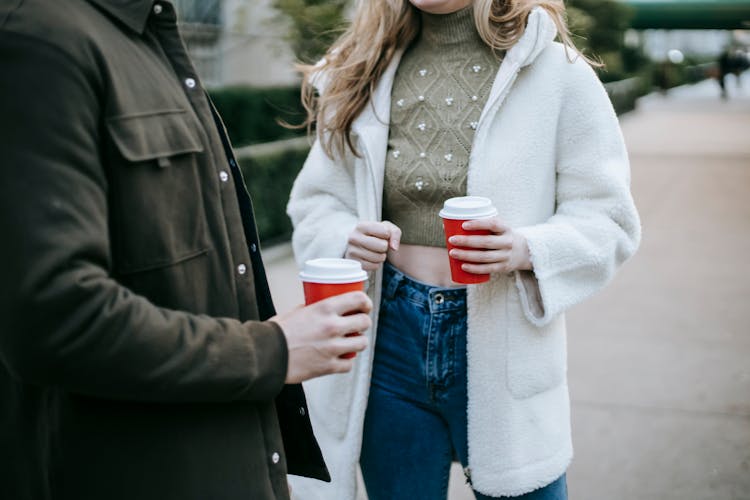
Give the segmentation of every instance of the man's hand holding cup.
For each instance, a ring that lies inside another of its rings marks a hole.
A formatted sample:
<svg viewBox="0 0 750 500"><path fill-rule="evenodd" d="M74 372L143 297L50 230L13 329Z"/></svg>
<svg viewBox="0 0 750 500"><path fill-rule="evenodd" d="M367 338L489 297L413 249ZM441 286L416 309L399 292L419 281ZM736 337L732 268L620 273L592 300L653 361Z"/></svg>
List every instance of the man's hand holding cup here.
<svg viewBox="0 0 750 500"><path fill-rule="evenodd" d="M286 383L292 384L328 374L349 372L352 368L354 357L368 346L368 339L360 333L369 329L372 324L369 314L372 309L372 302L364 292L367 275L358 262L345 259L316 259L307 262L300 276L303 282L306 305L283 315L279 315L271 319L279 324L286 335L289 357Z"/></svg>

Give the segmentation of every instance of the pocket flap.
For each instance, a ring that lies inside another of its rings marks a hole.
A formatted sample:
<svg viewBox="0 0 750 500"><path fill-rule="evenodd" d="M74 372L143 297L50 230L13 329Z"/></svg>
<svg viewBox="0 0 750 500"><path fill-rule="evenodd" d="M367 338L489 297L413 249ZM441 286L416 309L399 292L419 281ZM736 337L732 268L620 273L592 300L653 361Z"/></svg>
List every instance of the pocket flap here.
<svg viewBox="0 0 750 500"><path fill-rule="evenodd" d="M129 161L136 162L161 159L183 154L203 152L203 148L196 135L194 127L190 126L188 113L184 110L169 110L143 114L131 115L114 117L107 119L107 127L115 144L124 158ZM166 166L169 162L160 162L160 166Z"/></svg>

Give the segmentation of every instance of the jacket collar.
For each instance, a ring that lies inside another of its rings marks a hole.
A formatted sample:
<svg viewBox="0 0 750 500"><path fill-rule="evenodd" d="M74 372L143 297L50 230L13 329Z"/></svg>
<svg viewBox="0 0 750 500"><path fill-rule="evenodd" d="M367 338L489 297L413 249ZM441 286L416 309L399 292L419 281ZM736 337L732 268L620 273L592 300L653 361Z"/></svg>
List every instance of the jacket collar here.
<svg viewBox="0 0 750 500"><path fill-rule="evenodd" d="M552 19L545 9L541 7L535 7L531 12L527 20L527 24L524 32L514 46L510 48L505 58L510 60L519 67L524 67L529 65L534 62L544 49L549 46L557 35L557 29Z"/></svg>
<svg viewBox="0 0 750 500"><path fill-rule="evenodd" d="M154 0L87 0L91 3L99 7L137 33L142 34L145 30L146 24L149 17Z"/></svg>

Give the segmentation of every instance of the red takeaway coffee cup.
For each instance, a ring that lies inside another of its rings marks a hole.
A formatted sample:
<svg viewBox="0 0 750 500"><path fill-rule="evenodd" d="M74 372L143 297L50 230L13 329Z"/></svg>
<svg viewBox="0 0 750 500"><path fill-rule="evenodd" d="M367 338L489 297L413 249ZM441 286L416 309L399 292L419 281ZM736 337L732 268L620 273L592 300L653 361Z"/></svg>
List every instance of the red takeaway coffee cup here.
<svg viewBox="0 0 750 500"><path fill-rule="evenodd" d="M462 228L462 224L467 221L493 217L498 214L490 199L476 196L454 197L446 200L442 209L439 214L443 221L446 238L446 243L449 253L453 248L464 249L453 245L448 241L450 237L456 235L485 235L492 234L487 230L481 230L467 231ZM449 256L452 280L457 283L464 284L474 284L487 282L490 278L490 274L475 274L464 271L461 267L464 262Z"/></svg>
<svg viewBox="0 0 750 500"><path fill-rule="evenodd" d="M299 275L303 285L306 305L310 305L324 299L349 292L358 291L364 291L364 286L367 279L367 274L362 268L359 262L351 259L329 258L321 258L306 261L303 269ZM357 353L351 352L339 356L345 359L350 359L355 357ZM360 335L359 331L346 334L347 337Z"/></svg>

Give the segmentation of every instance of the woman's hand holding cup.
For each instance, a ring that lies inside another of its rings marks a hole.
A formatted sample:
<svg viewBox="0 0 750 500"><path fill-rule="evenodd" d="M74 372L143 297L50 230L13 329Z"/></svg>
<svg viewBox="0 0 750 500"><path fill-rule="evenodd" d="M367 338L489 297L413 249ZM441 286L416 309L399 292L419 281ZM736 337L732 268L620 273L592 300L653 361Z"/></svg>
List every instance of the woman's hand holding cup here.
<svg viewBox="0 0 750 500"><path fill-rule="evenodd" d="M377 222L373 221L364 221L358 223L354 230L350 233L345 257L360 262L364 270L369 271L378 269L386 261L388 250L398 251L402 232L396 225L388 221Z"/></svg>
<svg viewBox="0 0 750 500"><path fill-rule="evenodd" d="M494 273L509 273L519 270L529 270L533 269L528 245L524 236L515 232L498 217L498 212L489 198L474 196L465 196L446 199L439 215L443 220L452 278L454 282L466 284L484 283L490 280L490 275Z"/></svg>
<svg viewBox="0 0 750 500"><path fill-rule="evenodd" d="M463 221L462 228L467 231L490 231L485 235L456 235L449 238L451 244L461 248L450 249L450 256L465 263L460 266L466 272L476 274L509 273L516 271L533 269L527 242L523 235L514 231L496 216L492 218Z"/></svg>

